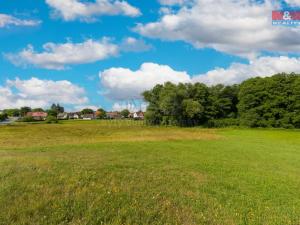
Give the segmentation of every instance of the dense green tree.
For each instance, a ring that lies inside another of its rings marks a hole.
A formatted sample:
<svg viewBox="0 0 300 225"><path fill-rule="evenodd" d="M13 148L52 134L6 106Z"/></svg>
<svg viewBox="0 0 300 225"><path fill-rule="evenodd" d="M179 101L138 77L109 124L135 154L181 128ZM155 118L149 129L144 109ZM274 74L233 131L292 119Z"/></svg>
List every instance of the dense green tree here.
<svg viewBox="0 0 300 225"><path fill-rule="evenodd" d="M50 110L46 110L46 111L49 117L50 116L57 117L58 113L56 110L48 109Z"/></svg>
<svg viewBox="0 0 300 225"><path fill-rule="evenodd" d="M206 122L210 117L210 112L208 111L208 107L210 103L209 96L209 89L206 85L199 83L195 83L197 84L188 84L188 98L186 99L192 99L194 103L195 101L199 103L199 105L200 111L193 118L191 123L191 118L187 118L185 121L186 123L182 125L198 125L206 123ZM189 109L184 109L187 110Z"/></svg>
<svg viewBox="0 0 300 225"><path fill-rule="evenodd" d="M59 122L56 116L48 115L45 121L45 123L50 124L54 123L58 123Z"/></svg>
<svg viewBox="0 0 300 225"><path fill-rule="evenodd" d="M182 108L183 118L181 121L181 125L187 125L191 126L196 125L200 114L204 113L204 108L199 102L192 99L187 99L182 101Z"/></svg>
<svg viewBox="0 0 300 225"><path fill-rule="evenodd" d="M64 111L64 107L63 107L58 104L52 104L51 106L51 110L56 111L57 115L59 113L63 113Z"/></svg>
<svg viewBox="0 0 300 225"><path fill-rule="evenodd" d="M44 112L44 109L40 108L35 108L31 110L33 111L31 112Z"/></svg>
<svg viewBox="0 0 300 225"><path fill-rule="evenodd" d="M283 127L285 128L300 127L300 76L295 74L277 74L272 77L262 78L253 78L245 81L239 85L223 86L225 85L217 85L209 87L201 83L189 84L180 84L176 85L168 82L163 85L156 85L154 88L143 93L144 99L148 104L147 110L145 115L146 123L154 125L162 124L165 125L173 125L190 126L201 125L216 126L220 127L234 125L242 125L252 127Z"/></svg>
<svg viewBox="0 0 300 225"><path fill-rule="evenodd" d="M127 109L125 109L121 111L121 116L124 118L128 118L128 117L130 113L131 112Z"/></svg>
<svg viewBox="0 0 300 225"><path fill-rule="evenodd" d="M238 85L229 86L225 86L220 84L220 85L213 86L209 88L209 93L207 109L208 118L211 119L229 118L233 118L237 117L237 108L236 106L238 102Z"/></svg>
<svg viewBox="0 0 300 225"><path fill-rule="evenodd" d="M100 108L96 111L96 115L97 119L105 119L107 116L106 111L104 109Z"/></svg>
<svg viewBox="0 0 300 225"><path fill-rule="evenodd" d="M157 125L161 124L163 113L160 108L159 106L160 98L159 96L162 89L163 89L163 85L156 85L153 89L145 92L143 94L145 101L149 103L148 104L147 110L145 114L145 119L148 124L153 125Z"/></svg>
<svg viewBox="0 0 300 225"><path fill-rule="evenodd" d="M20 115L20 109L5 109L4 112L5 113L10 117L19 117Z"/></svg>
<svg viewBox="0 0 300 225"><path fill-rule="evenodd" d="M21 117L22 115L23 117L26 116L27 113L30 112L31 112L31 108L26 106L24 108L23 106L20 110Z"/></svg>
<svg viewBox="0 0 300 225"><path fill-rule="evenodd" d="M169 82L164 85L158 85L150 91L144 92L144 98L149 104L145 115L146 121L150 124L178 125L185 126L195 125L199 124L207 118L205 108L207 104L208 98L208 89L205 85L201 84L181 84L175 85Z"/></svg>
<svg viewBox="0 0 300 225"><path fill-rule="evenodd" d="M85 110L84 108L81 112L83 115L92 114L95 112L91 109L87 108Z"/></svg>
<svg viewBox="0 0 300 225"><path fill-rule="evenodd" d="M300 128L300 78L298 77L297 77L291 86L291 93L289 97L289 101L290 103L288 107L288 110L289 112L287 117L289 118L291 123L297 128Z"/></svg>
<svg viewBox="0 0 300 225"><path fill-rule="evenodd" d="M1 113L3 114L0 114L0 122L6 120L8 117L9 116L5 113Z"/></svg>
<svg viewBox="0 0 300 225"><path fill-rule="evenodd" d="M299 75L293 74L279 74L272 77L262 78L253 78L246 81L241 84L239 94L238 93L239 101L238 108L242 124L251 127L282 127L286 128L299 127L300 94L300 79Z"/></svg>

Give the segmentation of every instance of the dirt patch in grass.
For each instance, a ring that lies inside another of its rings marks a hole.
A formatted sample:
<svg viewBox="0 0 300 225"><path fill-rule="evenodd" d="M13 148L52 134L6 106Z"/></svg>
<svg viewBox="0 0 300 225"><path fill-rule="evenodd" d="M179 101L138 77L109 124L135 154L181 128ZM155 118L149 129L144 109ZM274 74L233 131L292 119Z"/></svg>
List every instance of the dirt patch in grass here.
<svg viewBox="0 0 300 225"><path fill-rule="evenodd" d="M205 174L198 172L193 171L193 172L190 173L191 177L194 178L197 183L203 183L207 181L207 176Z"/></svg>

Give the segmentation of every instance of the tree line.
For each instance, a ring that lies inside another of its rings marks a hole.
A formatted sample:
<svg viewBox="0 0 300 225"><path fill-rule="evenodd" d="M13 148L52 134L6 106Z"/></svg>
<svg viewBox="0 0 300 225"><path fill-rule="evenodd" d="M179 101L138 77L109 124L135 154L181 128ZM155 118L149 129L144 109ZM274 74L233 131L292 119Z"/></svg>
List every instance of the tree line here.
<svg viewBox="0 0 300 225"><path fill-rule="evenodd" d="M193 84L189 83L185 84L181 83L177 85L168 82L163 85L157 85L152 89L143 93L144 100L148 103L145 119L148 124L155 125L202 126L215 127L236 126L259 127L292 128L300 128L300 78L299 74L288 74L282 73L270 77L262 78L258 77L249 79L238 85L231 85L225 86L221 84L209 87L201 83L197 83Z"/></svg>
<svg viewBox="0 0 300 225"><path fill-rule="evenodd" d="M59 104L55 104L53 103L49 109L37 108L32 108L28 106L20 107L22 108L4 109L3 111L3 115L5 115L8 117L24 117L30 112L47 112L48 114L56 117L58 113L60 113L64 112L64 107L60 106Z"/></svg>

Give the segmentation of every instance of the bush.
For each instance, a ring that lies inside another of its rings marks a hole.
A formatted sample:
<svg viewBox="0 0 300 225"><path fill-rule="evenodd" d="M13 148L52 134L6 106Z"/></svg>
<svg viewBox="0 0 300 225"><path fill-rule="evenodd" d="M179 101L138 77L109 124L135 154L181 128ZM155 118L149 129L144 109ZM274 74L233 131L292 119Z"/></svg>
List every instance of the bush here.
<svg viewBox="0 0 300 225"><path fill-rule="evenodd" d="M7 119L8 118L7 114L0 114L0 121L3 121Z"/></svg>
<svg viewBox="0 0 300 225"><path fill-rule="evenodd" d="M221 128L226 127L239 126L240 124L240 123L239 119L235 118L226 118L224 119L217 119L209 120L207 124L208 127L213 128Z"/></svg>
<svg viewBox="0 0 300 225"><path fill-rule="evenodd" d="M45 123L50 124L54 123L58 123L58 119L56 117L52 116L48 116L45 121Z"/></svg>
<svg viewBox="0 0 300 225"><path fill-rule="evenodd" d="M55 111L51 109L49 110L47 110L48 117L49 116L57 117L58 114L57 111Z"/></svg>
<svg viewBox="0 0 300 225"><path fill-rule="evenodd" d="M35 121L32 116L26 116L21 119L19 120L22 122L34 122Z"/></svg>
<svg viewBox="0 0 300 225"><path fill-rule="evenodd" d="M160 125L161 123L161 115L158 113L154 111L148 110L147 110L145 114L145 120L147 125Z"/></svg>

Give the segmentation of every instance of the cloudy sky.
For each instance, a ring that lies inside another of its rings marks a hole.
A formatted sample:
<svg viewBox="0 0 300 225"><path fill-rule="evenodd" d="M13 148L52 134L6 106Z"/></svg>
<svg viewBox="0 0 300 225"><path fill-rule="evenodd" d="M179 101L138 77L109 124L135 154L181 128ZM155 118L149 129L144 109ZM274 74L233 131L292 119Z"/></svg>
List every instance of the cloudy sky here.
<svg viewBox="0 0 300 225"><path fill-rule="evenodd" d="M60 103L70 110L79 110L86 107L95 108L103 107L107 110L138 107L141 102L141 92L151 88L156 84L170 81L175 83L184 82L203 82L209 85L220 83L229 84L237 83L254 76L269 76L279 72L293 72L300 73L300 27L271 26L271 10L291 9L300 9L300 0L271 1L267 0L125 0L1 0L0 7L0 109L26 106L47 108L52 103Z"/></svg>

